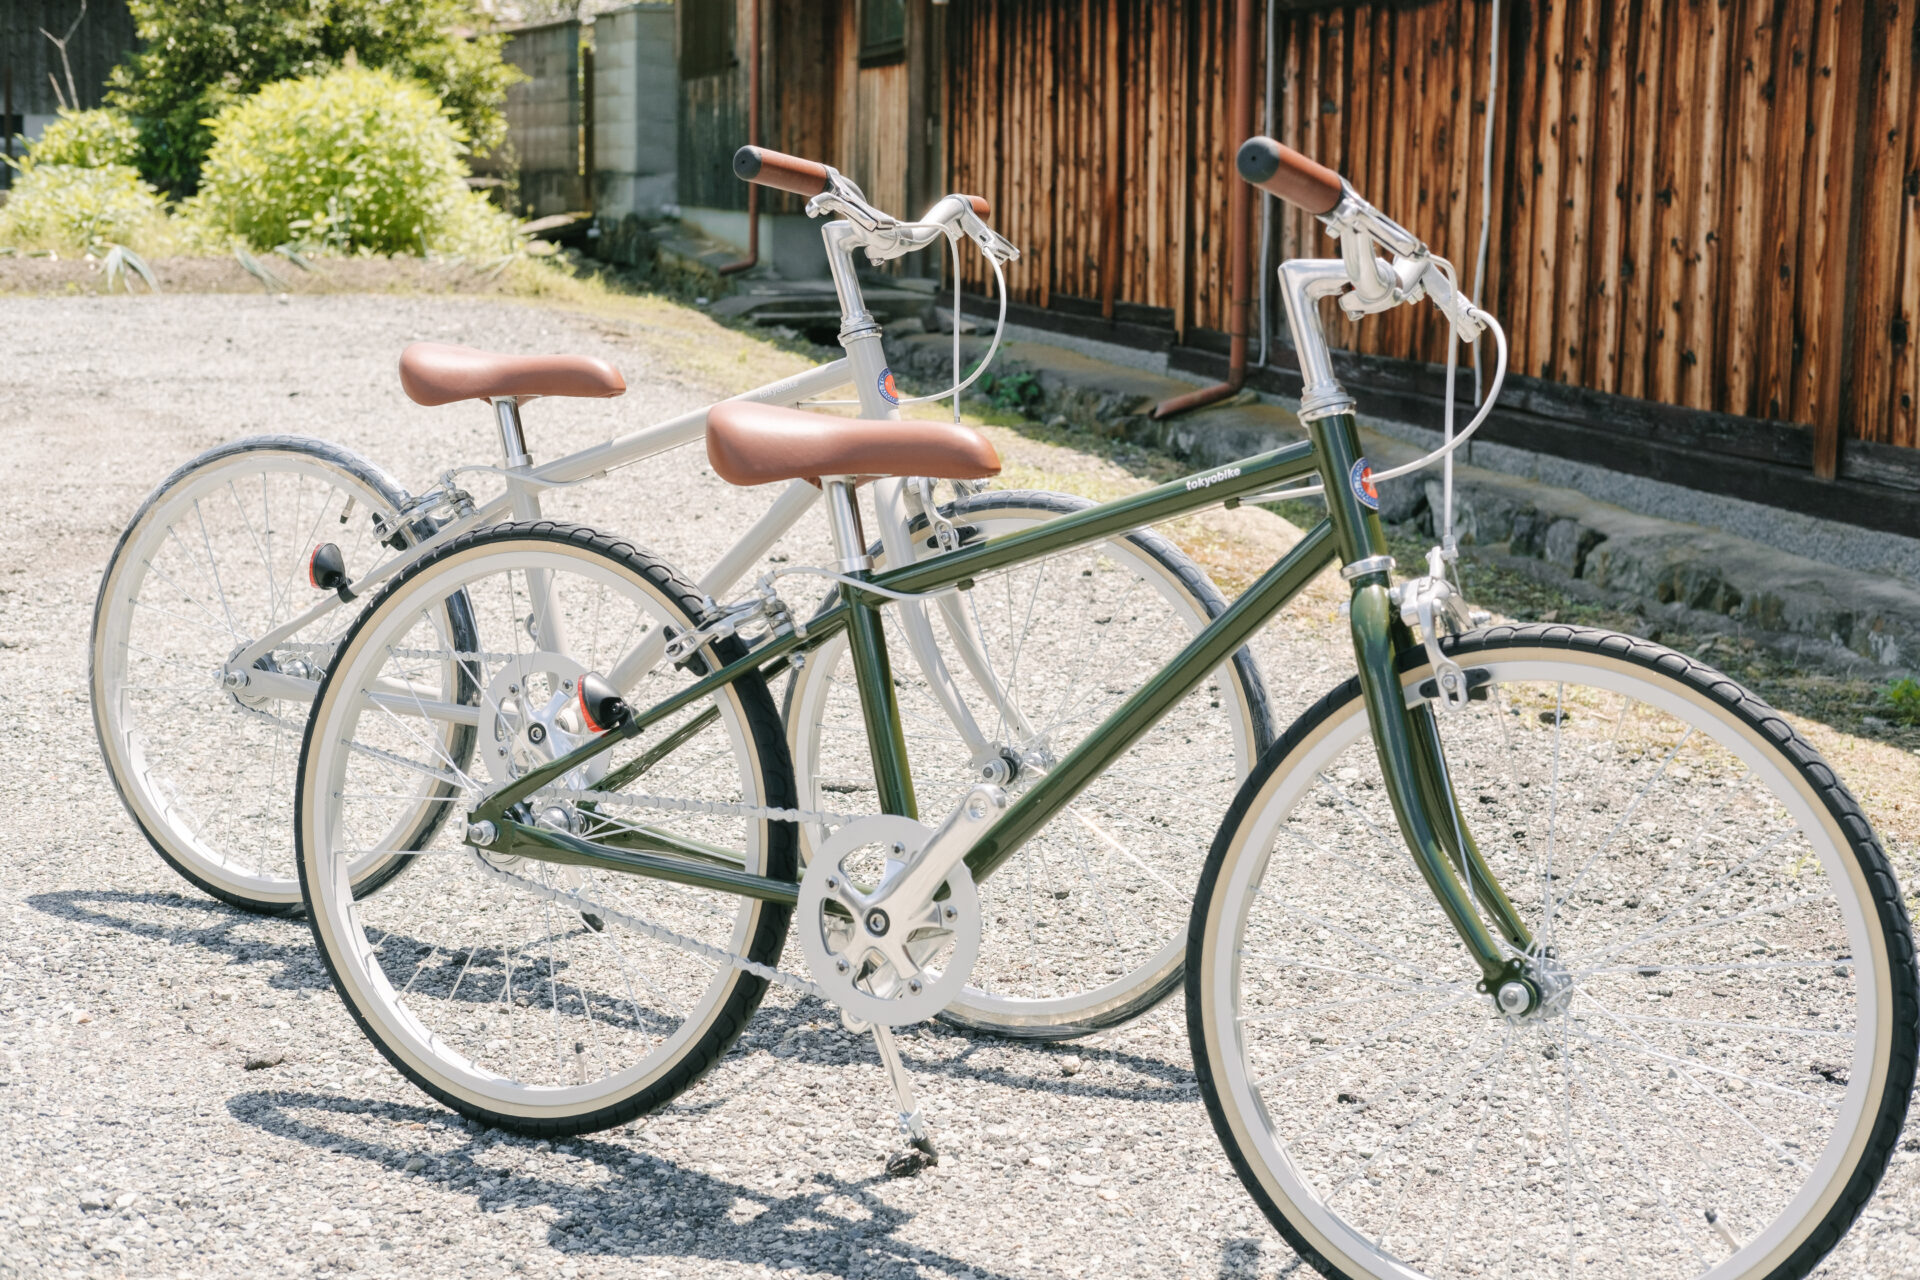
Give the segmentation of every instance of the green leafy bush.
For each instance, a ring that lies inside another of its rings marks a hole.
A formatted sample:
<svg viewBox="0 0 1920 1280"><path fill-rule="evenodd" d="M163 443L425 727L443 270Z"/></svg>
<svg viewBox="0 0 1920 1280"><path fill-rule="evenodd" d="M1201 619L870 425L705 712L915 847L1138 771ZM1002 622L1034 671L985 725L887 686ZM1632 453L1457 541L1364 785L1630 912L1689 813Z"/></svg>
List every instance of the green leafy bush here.
<svg viewBox="0 0 1920 1280"><path fill-rule="evenodd" d="M105 108L79 111L61 108L57 119L45 129L40 137L28 145L26 159L29 164L63 165L92 168L110 165L134 166L138 153L138 134L131 120L120 112Z"/></svg>
<svg viewBox="0 0 1920 1280"><path fill-rule="evenodd" d="M277 83L222 111L212 124L214 141L204 167L201 191L185 205L190 215L217 231L237 236L264 250L287 243L330 251L504 253L513 247L512 221L465 188L464 133L428 90L384 70L345 68L322 75Z"/></svg>
<svg viewBox="0 0 1920 1280"><path fill-rule="evenodd" d="M1889 682L1882 691L1882 697L1895 720L1904 725L1920 726L1920 683L1908 676Z"/></svg>
<svg viewBox="0 0 1920 1280"><path fill-rule="evenodd" d="M507 86L524 77L501 57L504 36L487 32L488 22L471 0L129 0L142 48L113 71L109 100L135 120L141 136L141 168L146 177L179 196L196 191L213 137L208 121L225 108L273 82L319 74L348 65L391 70L427 85L461 125L474 149L484 154L505 136L503 105Z"/></svg>
<svg viewBox="0 0 1920 1280"><path fill-rule="evenodd" d="M22 163L5 206L0 208L0 244L21 248L76 252L98 251L115 242L143 251L165 250L176 239L158 192L124 163L89 166L31 162Z"/></svg>

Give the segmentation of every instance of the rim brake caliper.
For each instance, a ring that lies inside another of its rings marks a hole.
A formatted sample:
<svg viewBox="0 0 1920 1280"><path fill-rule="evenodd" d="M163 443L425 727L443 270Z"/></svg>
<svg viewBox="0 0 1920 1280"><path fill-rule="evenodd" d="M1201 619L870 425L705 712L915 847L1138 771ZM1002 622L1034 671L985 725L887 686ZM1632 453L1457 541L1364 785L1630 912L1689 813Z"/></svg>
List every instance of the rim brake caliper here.
<svg viewBox="0 0 1920 1280"><path fill-rule="evenodd" d="M1392 600L1399 610L1403 623L1420 637L1434 670L1437 689L1434 705L1443 713L1462 708L1469 702L1470 684L1463 669L1442 651L1441 637L1457 635L1468 629L1469 619L1457 590L1447 581L1444 550L1436 546L1428 552L1428 574L1401 583L1392 588Z"/></svg>

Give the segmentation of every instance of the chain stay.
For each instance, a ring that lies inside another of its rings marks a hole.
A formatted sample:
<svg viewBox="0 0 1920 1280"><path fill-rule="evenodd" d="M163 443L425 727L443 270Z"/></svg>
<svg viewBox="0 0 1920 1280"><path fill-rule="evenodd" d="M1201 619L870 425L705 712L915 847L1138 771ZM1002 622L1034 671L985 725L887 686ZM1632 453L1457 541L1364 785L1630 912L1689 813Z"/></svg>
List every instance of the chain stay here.
<svg viewBox="0 0 1920 1280"><path fill-rule="evenodd" d="M678 948L717 964L733 967L800 994L826 998L819 987L809 980L760 963L722 948L686 936L660 925L640 919L569 890L562 890L538 883L495 866L476 851L474 860L484 875L585 914L590 914L628 930Z"/></svg>

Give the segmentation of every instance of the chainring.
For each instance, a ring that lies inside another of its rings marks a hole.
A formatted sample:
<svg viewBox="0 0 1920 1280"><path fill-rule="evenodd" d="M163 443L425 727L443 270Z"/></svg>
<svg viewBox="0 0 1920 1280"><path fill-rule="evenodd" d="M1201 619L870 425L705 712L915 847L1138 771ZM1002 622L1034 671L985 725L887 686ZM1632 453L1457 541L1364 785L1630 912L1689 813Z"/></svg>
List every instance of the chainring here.
<svg viewBox="0 0 1920 1280"><path fill-rule="evenodd" d="M921 848L933 832L927 826L902 816L878 815L855 820L835 830L816 850L801 882L795 916L803 954L816 985L852 1019L885 1027L917 1023L936 1015L961 994L979 956L983 923L976 888L964 864L957 865L946 880L947 896L905 916L894 904L876 933L866 893L843 865L851 855L874 846L901 848L897 858ZM929 967L944 955L940 969Z"/></svg>

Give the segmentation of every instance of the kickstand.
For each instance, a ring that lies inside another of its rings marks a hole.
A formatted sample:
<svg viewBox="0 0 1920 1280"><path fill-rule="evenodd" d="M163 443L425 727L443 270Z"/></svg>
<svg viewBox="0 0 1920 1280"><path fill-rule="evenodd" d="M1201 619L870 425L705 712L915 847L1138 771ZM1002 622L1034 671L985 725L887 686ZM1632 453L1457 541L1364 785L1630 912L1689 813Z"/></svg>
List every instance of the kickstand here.
<svg viewBox="0 0 1920 1280"><path fill-rule="evenodd" d="M918 1110L911 1083L889 1028L874 1023L870 1028L882 1061L887 1070L899 1106L898 1120L908 1141L908 1149L894 1154L887 1161L887 1173L893 1177L911 1177L921 1170L938 1164L938 1156L925 1123Z"/></svg>

